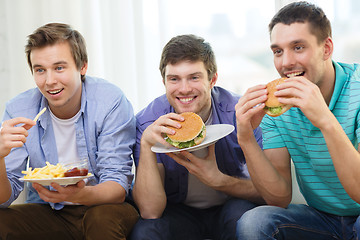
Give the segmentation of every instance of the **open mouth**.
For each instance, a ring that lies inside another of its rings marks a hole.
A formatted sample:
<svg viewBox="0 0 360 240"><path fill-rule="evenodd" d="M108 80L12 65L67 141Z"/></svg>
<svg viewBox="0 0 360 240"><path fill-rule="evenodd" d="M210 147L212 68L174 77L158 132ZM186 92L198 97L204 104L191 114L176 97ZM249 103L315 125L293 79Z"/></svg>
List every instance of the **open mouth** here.
<svg viewBox="0 0 360 240"><path fill-rule="evenodd" d="M52 95L55 95L60 93L63 89L64 88L57 90L49 90L48 93Z"/></svg>
<svg viewBox="0 0 360 240"><path fill-rule="evenodd" d="M305 72L296 72L286 75L288 78L299 76L304 76Z"/></svg>

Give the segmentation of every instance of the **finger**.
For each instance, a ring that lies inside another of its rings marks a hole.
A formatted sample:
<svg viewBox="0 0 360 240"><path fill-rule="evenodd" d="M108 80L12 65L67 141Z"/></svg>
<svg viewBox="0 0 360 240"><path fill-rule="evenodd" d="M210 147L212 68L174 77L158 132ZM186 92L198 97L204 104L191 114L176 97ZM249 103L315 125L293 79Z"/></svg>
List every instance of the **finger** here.
<svg viewBox="0 0 360 240"><path fill-rule="evenodd" d="M163 116L170 118L171 119L173 119L179 121L184 121L184 117L182 115L175 113L170 113Z"/></svg>
<svg viewBox="0 0 360 240"><path fill-rule="evenodd" d="M82 188L86 187L84 186L86 185L84 180L79 181L76 185L77 187L82 189Z"/></svg>
<svg viewBox="0 0 360 240"><path fill-rule="evenodd" d="M57 192L62 193L65 191L65 187L62 186L57 183L53 182L51 183L51 187L53 187Z"/></svg>
<svg viewBox="0 0 360 240"><path fill-rule="evenodd" d="M43 186L37 183L32 183L32 187L39 193L37 194L41 194L45 195L49 192L51 191L49 190Z"/></svg>
<svg viewBox="0 0 360 240"><path fill-rule="evenodd" d="M235 110L241 113L245 113L251 109L254 108L258 107L260 104L264 103L267 99L267 90L262 89L261 91L254 92L246 96L244 95L238 102L235 107Z"/></svg>
<svg viewBox="0 0 360 240"><path fill-rule="evenodd" d="M19 124L29 125L30 126L34 126L36 123L31 119L30 119L23 117L19 117L11 119L10 119L3 122L2 125L3 127L7 126L8 127L13 127Z"/></svg>
<svg viewBox="0 0 360 240"><path fill-rule="evenodd" d="M215 144L213 144L209 146L208 149L208 156L214 156L215 154Z"/></svg>
<svg viewBox="0 0 360 240"><path fill-rule="evenodd" d="M168 153L165 155L167 155L173 159L179 164L187 168L188 168L189 162L189 160L181 154Z"/></svg>

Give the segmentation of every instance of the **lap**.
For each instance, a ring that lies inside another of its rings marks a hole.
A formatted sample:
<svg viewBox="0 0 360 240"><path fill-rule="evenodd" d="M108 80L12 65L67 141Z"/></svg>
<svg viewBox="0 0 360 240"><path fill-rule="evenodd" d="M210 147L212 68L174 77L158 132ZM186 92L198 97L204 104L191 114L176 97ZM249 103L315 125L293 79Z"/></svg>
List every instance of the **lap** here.
<svg viewBox="0 0 360 240"><path fill-rule="evenodd" d="M7 239L6 237L13 239L82 239L87 235L86 239L125 239L125 237L131 230L138 218L138 213L130 204L126 203L120 204L109 204L99 205L91 207L75 205L69 205L60 210L54 210L47 204L25 204L13 205L5 209L0 209L0 238ZM96 238L99 234L101 234L101 238ZM111 234L111 237L106 237Z"/></svg>
<svg viewBox="0 0 360 240"><path fill-rule="evenodd" d="M248 201L239 199L231 199L223 205L207 209L198 209L187 206L183 204L174 204L168 203L162 217L158 219L140 219L135 226L130 239L202 239L206 238L219 239L233 239L235 235L236 222L242 215L246 211L253 208L257 205Z"/></svg>
<svg viewBox="0 0 360 240"><path fill-rule="evenodd" d="M68 208L63 211L59 211L53 210L48 204L20 204L18 205L14 205L4 209L0 209L0 236L4 239L49 239L82 239L81 226L81 221L78 220L78 212L82 212L87 209L76 208L76 211L72 211Z"/></svg>
<svg viewBox="0 0 360 240"><path fill-rule="evenodd" d="M264 206L258 207L246 213L237 223L237 233L238 239L246 239L246 237L252 236L252 239L341 239L351 239L353 236L353 231L352 229L357 217L341 217L319 211L309 206L300 204L291 204L287 209L273 206ZM345 228L345 236L343 231Z"/></svg>

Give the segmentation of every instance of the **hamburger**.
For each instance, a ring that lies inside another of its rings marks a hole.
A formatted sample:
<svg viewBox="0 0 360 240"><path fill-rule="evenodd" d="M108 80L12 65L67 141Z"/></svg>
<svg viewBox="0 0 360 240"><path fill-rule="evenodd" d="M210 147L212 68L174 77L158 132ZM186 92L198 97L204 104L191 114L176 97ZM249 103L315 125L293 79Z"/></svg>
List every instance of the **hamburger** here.
<svg viewBox="0 0 360 240"><path fill-rule="evenodd" d="M191 147L199 144L203 141L206 135L206 129L205 125L200 116L195 113L191 112L185 112L179 115L184 116L184 121L179 121L181 128L168 127L176 131L175 135L167 135L166 141L173 146L180 149L185 148Z"/></svg>
<svg viewBox="0 0 360 240"><path fill-rule="evenodd" d="M291 105L283 104L279 102L277 98L273 93L277 91L276 86L282 83L284 83L286 78L279 78L268 83L266 87L268 91L268 98L265 103L264 112L270 116L275 117L279 116L288 110L293 106Z"/></svg>

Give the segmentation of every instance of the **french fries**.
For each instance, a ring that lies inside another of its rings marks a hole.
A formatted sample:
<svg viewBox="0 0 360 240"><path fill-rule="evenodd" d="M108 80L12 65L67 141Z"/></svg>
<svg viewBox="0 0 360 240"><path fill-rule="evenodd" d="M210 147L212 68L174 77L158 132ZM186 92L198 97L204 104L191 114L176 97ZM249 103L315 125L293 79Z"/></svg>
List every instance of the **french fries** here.
<svg viewBox="0 0 360 240"><path fill-rule="evenodd" d="M28 171L22 171L23 174L27 174L24 177L24 179L48 179L64 177L64 173L65 173L67 169L62 166L61 164L53 165L48 162L46 162L46 166L45 166L41 168L36 168L32 170L31 166Z"/></svg>
<svg viewBox="0 0 360 240"><path fill-rule="evenodd" d="M46 111L46 107L44 107L35 117L33 121L36 122L41 115Z"/></svg>

